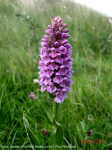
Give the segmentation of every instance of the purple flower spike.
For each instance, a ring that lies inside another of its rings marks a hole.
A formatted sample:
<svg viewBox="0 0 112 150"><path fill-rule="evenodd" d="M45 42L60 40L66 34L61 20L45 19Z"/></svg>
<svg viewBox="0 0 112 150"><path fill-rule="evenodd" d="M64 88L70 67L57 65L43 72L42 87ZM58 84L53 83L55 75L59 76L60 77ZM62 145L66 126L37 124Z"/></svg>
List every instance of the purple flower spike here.
<svg viewBox="0 0 112 150"><path fill-rule="evenodd" d="M55 17L52 21L52 25L48 25L48 27L49 29L45 31L49 34L48 35L44 35L44 37L41 44L42 48L40 50L40 59L38 68L40 69L39 75L40 80L39 84L41 85L41 90L43 93L46 89L50 94L52 94L55 96L54 101L57 103L62 103L67 96L67 90L69 93L71 92L70 85L73 84L73 81L71 81L71 76L73 72L71 69L72 68L71 64L72 64L71 52L73 51L69 50L73 47L69 44L68 45L68 41L66 38L70 37L69 36L67 32L70 30L64 28L68 27L67 26L67 24L63 23L63 19L62 19L59 17ZM33 98L33 93L32 96Z"/></svg>

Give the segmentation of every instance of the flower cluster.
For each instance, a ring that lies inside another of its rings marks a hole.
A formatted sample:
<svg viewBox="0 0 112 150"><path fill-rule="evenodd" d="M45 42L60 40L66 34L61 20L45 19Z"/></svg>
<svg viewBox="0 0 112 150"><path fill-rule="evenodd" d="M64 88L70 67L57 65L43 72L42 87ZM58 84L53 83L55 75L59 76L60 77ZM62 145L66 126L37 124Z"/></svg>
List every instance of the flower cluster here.
<svg viewBox="0 0 112 150"><path fill-rule="evenodd" d="M58 103L62 103L67 96L66 90L67 92L67 89L69 93L71 92L70 87L70 85L74 82L72 81L71 80L71 76L73 72L72 70L71 72L72 66L71 67L72 62L71 53L73 51L69 50L72 48L70 44L68 44L68 40L67 39L69 36L67 32L70 30L64 28L68 27L67 26L67 24L63 23L63 19L62 19L59 17L54 17L56 18L52 20L52 25L53 26L49 25L48 26L49 29L45 31L50 35L44 35L44 38L40 40L42 40L41 47L42 45L42 47L40 51L40 55L39 55L41 59L39 62L39 67L38 67L40 70L39 74L40 76L40 80L39 84L41 85L41 91L43 92L46 90L55 96L54 101Z"/></svg>

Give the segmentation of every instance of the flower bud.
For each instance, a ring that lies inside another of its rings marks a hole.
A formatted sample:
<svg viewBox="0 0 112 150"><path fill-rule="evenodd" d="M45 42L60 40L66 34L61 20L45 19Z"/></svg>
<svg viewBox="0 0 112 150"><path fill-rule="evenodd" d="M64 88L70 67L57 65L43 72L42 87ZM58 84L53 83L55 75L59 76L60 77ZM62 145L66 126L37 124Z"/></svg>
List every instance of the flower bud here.
<svg viewBox="0 0 112 150"><path fill-rule="evenodd" d="M67 24L63 24L64 29L66 26L67 28Z"/></svg>
<svg viewBox="0 0 112 150"><path fill-rule="evenodd" d="M63 40L62 40L61 44L65 44L69 41L65 39Z"/></svg>
<svg viewBox="0 0 112 150"><path fill-rule="evenodd" d="M56 42L53 44L57 47L60 45L58 44L60 43Z"/></svg>
<svg viewBox="0 0 112 150"><path fill-rule="evenodd" d="M87 132L87 136L91 136L92 134L92 130L91 130Z"/></svg>
<svg viewBox="0 0 112 150"><path fill-rule="evenodd" d="M42 42L41 45L42 47L46 47L49 48L49 44L45 42Z"/></svg>
<svg viewBox="0 0 112 150"><path fill-rule="evenodd" d="M42 134L46 136L48 133L48 131L47 130L43 128L42 133Z"/></svg>
<svg viewBox="0 0 112 150"><path fill-rule="evenodd" d="M56 28L54 27L52 27L52 31L55 32Z"/></svg>
<svg viewBox="0 0 112 150"><path fill-rule="evenodd" d="M42 37L41 41L46 42L47 42L47 39L43 38Z"/></svg>
<svg viewBox="0 0 112 150"><path fill-rule="evenodd" d="M68 38L70 36L66 33L62 33L61 36L61 38Z"/></svg>
<svg viewBox="0 0 112 150"><path fill-rule="evenodd" d="M62 31L64 29L61 27L59 27L59 31Z"/></svg>
<svg viewBox="0 0 112 150"><path fill-rule="evenodd" d="M44 36L47 40L49 37L48 35L44 35Z"/></svg>
<svg viewBox="0 0 112 150"><path fill-rule="evenodd" d="M60 36L60 32L58 30L56 33L57 36Z"/></svg>
<svg viewBox="0 0 112 150"><path fill-rule="evenodd" d="M50 34L51 32L52 34L52 30L50 29L45 31L47 32L46 33Z"/></svg>
<svg viewBox="0 0 112 150"><path fill-rule="evenodd" d="M69 32L69 29L65 29L64 32L65 33Z"/></svg>
<svg viewBox="0 0 112 150"><path fill-rule="evenodd" d="M51 29L53 27L50 25L48 25L48 28Z"/></svg>

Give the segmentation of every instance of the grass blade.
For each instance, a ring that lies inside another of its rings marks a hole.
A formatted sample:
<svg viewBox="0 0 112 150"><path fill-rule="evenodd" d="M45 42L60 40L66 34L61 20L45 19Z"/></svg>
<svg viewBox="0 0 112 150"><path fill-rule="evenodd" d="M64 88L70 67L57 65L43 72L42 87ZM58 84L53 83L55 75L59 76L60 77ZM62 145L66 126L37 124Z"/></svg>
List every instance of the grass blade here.
<svg viewBox="0 0 112 150"><path fill-rule="evenodd" d="M35 150L36 145L37 146L40 146L41 147L39 142L37 138L33 132L31 131L28 121L25 116L25 114L23 114L23 119L25 127L27 134L28 137L30 142L33 146L32 145L33 150ZM38 147L39 150L41 150L43 149Z"/></svg>

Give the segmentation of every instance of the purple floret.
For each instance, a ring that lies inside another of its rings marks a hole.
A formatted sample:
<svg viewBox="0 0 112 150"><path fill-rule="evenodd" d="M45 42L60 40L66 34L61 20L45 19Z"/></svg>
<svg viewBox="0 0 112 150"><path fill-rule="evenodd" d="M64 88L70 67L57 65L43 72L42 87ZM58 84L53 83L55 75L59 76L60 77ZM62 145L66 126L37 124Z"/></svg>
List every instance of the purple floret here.
<svg viewBox="0 0 112 150"><path fill-rule="evenodd" d="M40 55L39 55L41 59L39 62L39 66L38 67L40 70L39 75L40 80L39 84L41 85L41 90L43 93L46 89L50 94L52 94L55 96L54 101L58 103L60 103L64 101L64 100L67 96L67 90L70 94L71 92L70 85L73 84L73 81L71 81L71 76L73 72L72 70L71 72L72 65L71 67L72 62L71 53L73 51L69 50L73 47L68 43L67 37L68 39L69 35L67 32L69 31L69 29L65 29L67 26L67 24L63 23L63 19L62 19L59 17L55 17L52 21L52 25L48 25L49 30L45 30L48 35L44 35L44 37L41 44L42 47L40 51Z"/></svg>

